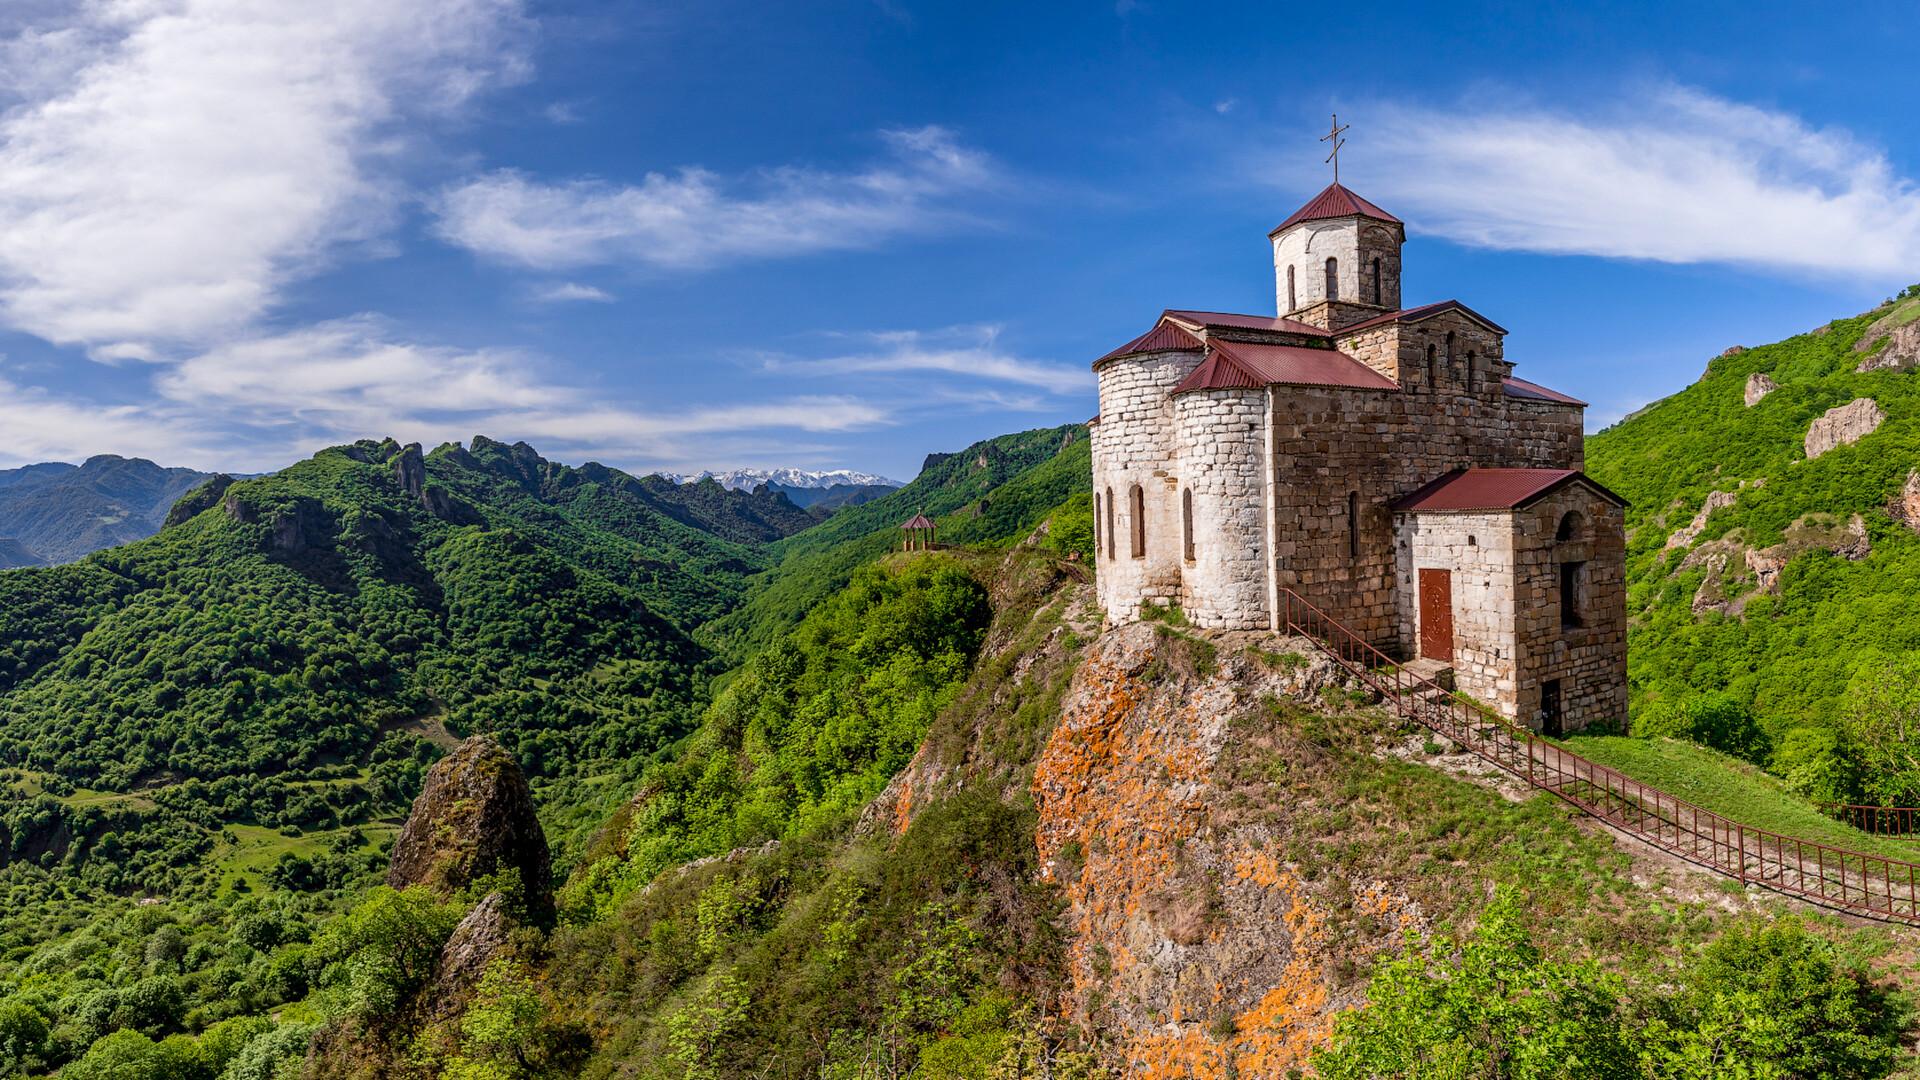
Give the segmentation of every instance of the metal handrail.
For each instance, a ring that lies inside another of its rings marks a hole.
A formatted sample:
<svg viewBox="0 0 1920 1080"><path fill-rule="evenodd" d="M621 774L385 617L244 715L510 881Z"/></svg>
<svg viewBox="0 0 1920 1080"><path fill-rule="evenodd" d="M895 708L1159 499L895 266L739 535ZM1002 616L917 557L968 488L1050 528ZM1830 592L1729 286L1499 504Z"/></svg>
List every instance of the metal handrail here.
<svg viewBox="0 0 1920 1080"><path fill-rule="evenodd" d="M1920 832L1920 808L1875 806L1816 801L1813 805L1829 816L1863 832L1884 835L1910 835Z"/></svg>
<svg viewBox="0 0 1920 1080"><path fill-rule="evenodd" d="M1748 826L1675 797L1570 752L1476 702L1466 700L1413 673L1287 587L1281 587L1286 629L1305 637L1357 679L1383 696L1400 715L1441 734L1527 783L1657 847L1739 880L1873 917L1920 923L1920 865L1799 839Z"/></svg>

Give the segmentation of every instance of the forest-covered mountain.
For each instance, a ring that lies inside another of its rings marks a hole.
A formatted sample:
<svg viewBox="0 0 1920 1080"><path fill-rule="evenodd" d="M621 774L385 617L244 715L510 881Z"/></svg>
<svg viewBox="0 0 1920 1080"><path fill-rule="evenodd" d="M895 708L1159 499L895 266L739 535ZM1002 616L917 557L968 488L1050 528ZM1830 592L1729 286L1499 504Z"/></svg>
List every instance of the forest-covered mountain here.
<svg viewBox="0 0 1920 1080"><path fill-rule="evenodd" d="M1660 400L1588 440L1588 471L1629 500L1630 674L1636 723L1686 733L1761 763L1825 798L1920 805L1920 774L1901 742L1911 735L1902 720L1920 699L1920 374L1920 285L1874 310L1766 346L1727 349L1688 389Z"/></svg>
<svg viewBox="0 0 1920 1080"><path fill-rule="evenodd" d="M181 495L210 478L210 474L182 468L164 468L144 459L99 455L78 466L64 463L44 463L0 472L0 568L70 562L90 552L148 537L160 530L169 509Z"/></svg>

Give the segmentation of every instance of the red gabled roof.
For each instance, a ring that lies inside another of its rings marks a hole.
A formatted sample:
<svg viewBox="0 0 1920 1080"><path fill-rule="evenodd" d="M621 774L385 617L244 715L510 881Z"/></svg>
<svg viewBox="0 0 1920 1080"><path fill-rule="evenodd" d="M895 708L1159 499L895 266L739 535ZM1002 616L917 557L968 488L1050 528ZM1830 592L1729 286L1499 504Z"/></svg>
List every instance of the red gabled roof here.
<svg viewBox="0 0 1920 1080"><path fill-rule="evenodd" d="M1583 483L1608 500L1625 507L1626 501L1576 470L1518 469L1455 469L1393 503L1393 511L1495 510L1520 508L1574 483Z"/></svg>
<svg viewBox="0 0 1920 1080"><path fill-rule="evenodd" d="M1163 312L1163 319L1173 318L1198 327L1220 327L1268 330L1322 338L1327 337L1327 331L1320 327L1287 318L1170 309Z"/></svg>
<svg viewBox="0 0 1920 1080"><path fill-rule="evenodd" d="M1213 340L1207 357L1172 393L1176 394L1194 390L1230 388L1256 388L1271 384L1334 386L1381 390L1398 390L1398 384L1351 356L1329 349Z"/></svg>
<svg viewBox="0 0 1920 1080"><path fill-rule="evenodd" d="M1588 403L1525 380L1509 376L1503 378L1503 386L1506 396L1531 400L1539 400L1585 407Z"/></svg>
<svg viewBox="0 0 1920 1080"><path fill-rule="evenodd" d="M1117 357L1159 351L1173 351L1198 350L1204 347L1201 341L1178 326L1167 323L1163 320L1150 331L1100 358L1095 363Z"/></svg>
<svg viewBox="0 0 1920 1080"><path fill-rule="evenodd" d="M1504 335L1507 330L1456 300L1448 300L1414 308L1383 314L1343 328L1335 332L1335 336L1344 336L1388 322L1417 322L1450 311L1457 311L1480 323L1496 333Z"/></svg>
<svg viewBox="0 0 1920 1080"><path fill-rule="evenodd" d="M935 524L921 512L911 519L901 527L903 531L924 529L931 530L935 528Z"/></svg>
<svg viewBox="0 0 1920 1080"><path fill-rule="evenodd" d="M1302 221L1355 216L1364 216L1391 223L1405 224L1398 219L1336 182L1324 190L1269 233L1270 237Z"/></svg>

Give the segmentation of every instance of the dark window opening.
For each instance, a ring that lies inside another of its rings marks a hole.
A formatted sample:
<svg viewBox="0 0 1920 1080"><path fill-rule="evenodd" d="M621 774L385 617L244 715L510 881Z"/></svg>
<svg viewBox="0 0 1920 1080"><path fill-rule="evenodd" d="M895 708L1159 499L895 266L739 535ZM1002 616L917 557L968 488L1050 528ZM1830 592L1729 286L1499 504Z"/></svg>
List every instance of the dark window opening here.
<svg viewBox="0 0 1920 1080"><path fill-rule="evenodd" d="M1357 492L1350 492L1348 502L1348 538L1349 556L1356 559L1360 553L1359 528L1359 496Z"/></svg>
<svg viewBox="0 0 1920 1080"><path fill-rule="evenodd" d="M1445 341L1445 359L1448 370L1452 372L1455 362L1455 357L1454 342L1455 334L1451 331L1447 333Z"/></svg>
<svg viewBox="0 0 1920 1080"><path fill-rule="evenodd" d="M1577 539L1580 533L1581 515L1576 511L1569 511L1560 519L1555 539L1559 541L1571 541Z"/></svg>
<svg viewBox="0 0 1920 1080"><path fill-rule="evenodd" d="M1583 562L1564 562L1559 565L1559 593L1562 629L1578 628L1584 625L1581 617L1582 599L1580 594Z"/></svg>
<svg viewBox="0 0 1920 1080"><path fill-rule="evenodd" d="M1560 679L1550 679L1543 683L1541 700L1542 734L1551 737L1560 737L1563 733L1562 683Z"/></svg>
<svg viewBox="0 0 1920 1080"><path fill-rule="evenodd" d="M1131 557L1142 558L1146 555L1146 539L1143 489L1136 484L1130 491L1130 517Z"/></svg>
<svg viewBox="0 0 1920 1080"><path fill-rule="evenodd" d="M1193 561L1195 557L1193 510L1193 499L1191 489L1185 489L1182 494L1183 552L1185 561Z"/></svg>
<svg viewBox="0 0 1920 1080"><path fill-rule="evenodd" d="M1330 257L1325 261L1326 295L1326 300L1338 300L1338 270L1336 258Z"/></svg>
<svg viewBox="0 0 1920 1080"><path fill-rule="evenodd" d="M1115 537L1115 511L1113 490L1109 486L1106 490L1105 522L1106 542L1106 554L1109 559L1117 558L1117 551Z"/></svg>
<svg viewBox="0 0 1920 1080"><path fill-rule="evenodd" d="M1471 394L1474 390L1474 372L1476 356L1474 350L1469 350L1466 355L1464 378L1466 391Z"/></svg>
<svg viewBox="0 0 1920 1080"><path fill-rule="evenodd" d="M1427 348L1426 360L1427 370L1427 383L1430 390L1437 388L1437 361L1436 357L1437 349L1435 345L1429 344Z"/></svg>
<svg viewBox="0 0 1920 1080"><path fill-rule="evenodd" d="M1295 280L1295 268L1289 264L1286 275L1288 312L1298 309Z"/></svg>
<svg viewBox="0 0 1920 1080"><path fill-rule="evenodd" d="M1383 306L1386 304L1382 287L1380 259L1376 257L1372 261L1371 267L1373 295L1375 304Z"/></svg>

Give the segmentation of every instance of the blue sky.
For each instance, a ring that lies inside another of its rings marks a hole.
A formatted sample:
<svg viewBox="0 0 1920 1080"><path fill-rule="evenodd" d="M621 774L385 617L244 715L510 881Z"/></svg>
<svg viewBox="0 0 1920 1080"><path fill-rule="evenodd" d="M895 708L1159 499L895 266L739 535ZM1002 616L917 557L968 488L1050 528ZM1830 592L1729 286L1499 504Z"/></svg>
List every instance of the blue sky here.
<svg viewBox="0 0 1920 1080"><path fill-rule="evenodd" d="M0 23L0 466L113 452L205 468L260 471L353 437L526 439L553 458L680 472L740 466L862 469L908 479L926 454L1008 431L1087 419L1096 406L1088 363L1174 307L1272 313L1273 279L1264 233L1329 181L1319 137L1335 110L1351 127L1341 179L1409 223L1404 295L1410 304L1456 297L1504 325L1519 374L1590 400L1592 428L1689 383L1726 345L1768 342L1868 307L1920 277L1915 11L1897 4L1324 5L923 3L918 0L667 4L482 0L15 0Z"/></svg>

